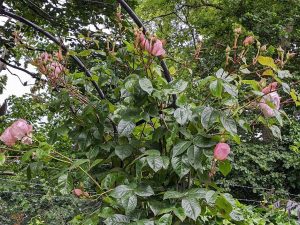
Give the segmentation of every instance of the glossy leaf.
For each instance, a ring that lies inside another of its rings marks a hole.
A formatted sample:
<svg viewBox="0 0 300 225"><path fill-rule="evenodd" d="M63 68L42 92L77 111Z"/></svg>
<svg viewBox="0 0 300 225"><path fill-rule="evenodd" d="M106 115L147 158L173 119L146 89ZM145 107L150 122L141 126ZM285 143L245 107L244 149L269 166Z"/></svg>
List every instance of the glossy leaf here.
<svg viewBox="0 0 300 225"><path fill-rule="evenodd" d="M143 90L149 94L150 95L153 91L154 89L151 82L148 78L143 78L139 80L139 84L142 89Z"/></svg>
<svg viewBox="0 0 300 225"><path fill-rule="evenodd" d="M221 173L225 176L227 176L230 172L232 168L231 164L230 164L229 160L223 160L225 161L220 161L219 164L219 169Z"/></svg>
<svg viewBox="0 0 300 225"><path fill-rule="evenodd" d="M163 164L163 160L161 156L147 156L147 159L146 157L149 166L153 169L154 172L158 172L159 170L163 168L164 162Z"/></svg>
<svg viewBox="0 0 300 225"><path fill-rule="evenodd" d="M189 147L192 143L191 141L180 141L179 143L174 146L172 152L173 150L173 157L177 156L185 152Z"/></svg>
<svg viewBox="0 0 300 225"><path fill-rule="evenodd" d="M118 132L120 136L129 136L132 132L135 127L135 124L133 122L129 121L121 120L118 125L117 130L118 128Z"/></svg>
<svg viewBox="0 0 300 225"><path fill-rule="evenodd" d="M195 199L188 198L184 198L183 200L182 198L181 206L183 209L186 216L196 221L201 212L201 208L198 201Z"/></svg>
<svg viewBox="0 0 300 225"><path fill-rule="evenodd" d="M221 122L224 127L226 130L227 131L231 134L233 135L237 133L237 128L235 120L231 118L226 117L228 116L221 115L220 120L221 118Z"/></svg>
<svg viewBox="0 0 300 225"><path fill-rule="evenodd" d="M165 214L161 217L160 218L157 223L157 225L172 225L172 215L170 214Z"/></svg>

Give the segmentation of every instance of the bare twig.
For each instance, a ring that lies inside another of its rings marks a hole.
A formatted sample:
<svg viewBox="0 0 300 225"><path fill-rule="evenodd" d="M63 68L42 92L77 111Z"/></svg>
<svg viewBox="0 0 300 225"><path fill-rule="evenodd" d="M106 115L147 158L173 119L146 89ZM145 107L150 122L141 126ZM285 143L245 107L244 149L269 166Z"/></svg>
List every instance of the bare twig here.
<svg viewBox="0 0 300 225"><path fill-rule="evenodd" d="M21 71L27 73L29 75L33 78L34 78L38 80L45 81L46 83L46 80L40 78L38 75L31 72L27 70L20 67L14 65L1 58L0 57L0 61L8 66Z"/></svg>

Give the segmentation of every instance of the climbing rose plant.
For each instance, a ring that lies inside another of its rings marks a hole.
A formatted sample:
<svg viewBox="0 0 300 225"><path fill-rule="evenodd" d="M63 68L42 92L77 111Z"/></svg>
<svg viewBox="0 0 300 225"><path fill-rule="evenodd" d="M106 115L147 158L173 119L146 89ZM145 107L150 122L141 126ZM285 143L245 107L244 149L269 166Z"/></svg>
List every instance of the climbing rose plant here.
<svg viewBox="0 0 300 225"><path fill-rule="evenodd" d="M53 55L47 52L37 55L32 62L48 80L49 92L53 99L51 107L55 106L55 118L62 116L58 126L49 133L48 142L37 135L33 144L31 139L32 127L23 119L18 120L4 131L0 140L9 147L17 145L17 141L32 145L25 154L23 162L29 164L37 161L46 165L51 164L59 165L61 170L53 176L57 178L57 187L52 188L64 195L73 193L76 197L94 199L102 202L101 207L95 209L92 214L79 216L73 219L73 224L98 224L100 220L107 224L219 224L219 220L245 223L251 220L241 204L228 193L223 193L214 182L216 173L226 176L231 170L230 162L234 159L234 152L230 151L232 145L241 144L239 132L253 132L253 127L259 123L269 128L276 138L280 138L280 128L283 124L281 100L290 94L288 82L289 73L283 67L291 57L278 49L278 57L275 61L265 47L263 48L254 36L248 36L242 41L242 28L235 29L234 46L224 49L224 66L199 77L192 62L189 66L172 66L170 70L175 78L170 82L166 81L159 65L161 59L168 56L161 40L153 35L145 35L138 29L129 28L125 30L131 38L127 40L122 39L111 43L109 38L106 50L93 48L81 52L71 51L63 55L60 50ZM81 73L68 66L69 56L82 56L92 63L93 76L87 78ZM61 134L71 140L73 148L62 153L56 145L56 140ZM106 92L106 99L98 99L91 90L90 80L98 83ZM122 17L119 11L117 21L122 24ZM3 147L5 154L9 154L9 148ZM94 190L96 195L89 194L87 190ZM89 36L89 43L94 40Z"/></svg>

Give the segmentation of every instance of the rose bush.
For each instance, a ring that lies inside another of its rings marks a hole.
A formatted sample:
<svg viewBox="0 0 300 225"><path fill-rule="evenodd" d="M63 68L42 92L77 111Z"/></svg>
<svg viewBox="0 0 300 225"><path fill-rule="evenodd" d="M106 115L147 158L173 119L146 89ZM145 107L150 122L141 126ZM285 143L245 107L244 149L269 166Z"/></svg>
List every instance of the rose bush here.
<svg viewBox="0 0 300 225"><path fill-rule="evenodd" d="M281 98L290 98L289 73L283 68L288 59L287 54L279 48L277 54L262 50L259 41L252 36L244 38L242 29L235 30L234 46L224 48L223 63L216 68L199 75L199 69L191 54L183 61L167 55L161 40L152 35L149 39L143 33L125 23L118 11L117 20L119 25L115 32L105 36L106 46L100 45L98 38L102 33L96 33L80 36L84 49L77 51L75 47L64 54L34 54L32 64L49 79L47 102L46 107L50 112L47 118L50 127L47 133L34 135L36 140L22 156L23 163L28 166L28 175L45 172L44 166L52 168L50 179L56 183L46 191L68 195L73 194L79 197L86 197L96 201L101 201L101 207L94 208L91 213L83 213L72 220L74 224L119 224L182 224L255 223L242 204L227 193L221 192L214 180L216 175L228 175L231 169L229 153L234 156L235 152L230 152L230 145L241 144L246 140L241 138L241 131L248 133L254 132L256 126L262 125L270 129L276 138L281 139L280 127L284 125L284 113L281 109ZM89 66L90 71L82 73L70 59L79 60L79 56ZM164 56L168 59L169 71L159 66ZM3 154L9 154L10 149L3 147ZM277 90L273 90L275 82L279 84ZM8 138L8 144L12 146L13 140ZM95 194L84 194L83 189ZM25 45L17 45L20 51ZM42 87L37 85L34 91ZM196 56L200 57L200 49Z"/></svg>

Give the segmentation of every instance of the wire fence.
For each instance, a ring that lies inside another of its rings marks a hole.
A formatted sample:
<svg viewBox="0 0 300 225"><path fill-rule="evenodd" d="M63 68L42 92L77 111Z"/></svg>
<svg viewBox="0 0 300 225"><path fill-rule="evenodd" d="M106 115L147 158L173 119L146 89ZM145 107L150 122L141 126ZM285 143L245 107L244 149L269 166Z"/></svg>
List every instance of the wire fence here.
<svg viewBox="0 0 300 225"><path fill-rule="evenodd" d="M252 186L241 185L233 183L217 183L215 184L222 185L232 187L244 188L245 189L255 190L266 191L279 194L285 195L290 197L299 198L300 198L300 193L299 195L295 194L294 194L280 190L277 190L273 188L258 187Z"/></svg>
<svg viewBox="0 0 300 225"><path fill-rule="evenodd" d="M38 190L41 192L28 192L8 191L1 191L0 189L0 193L17 193L29 195L38 195L42 196L48 194L43 192L48 191L46 190L50 191L46 184L37 183L33 182L26 181L13 179L0 178L0 181L2 181L10 183L21 184L31 186L31 189ZM235 187L252 190L252 191L257 190L262 191L258 193L262 193L271 192L273 193L285 195L289 197L296 198L300 198L300 195L294 194L280 190L276 190L273 188L257 187L253 186L241 185L233 183L224 183L218 182L217 185L221 185L224 187L222 188L231 187ZM246 199L242 198L244 199L237 199L241 201L254 202L262 202L256 199ZM69 196L67 196L51 195L51 197L56 198L65 198ZM96 195L98 193L94 191L88 191L89 195L90 194Z"/></svg>
<svg viewBox="0 0 300 225"><path fill-rule="evenodd" d="M0 181L3 181L12 183L17 184L29 185L33 186L30 188L33 190L37 190L36 192L32 191L31 192L27 191L19 191L1 190L0 188L0 193L6 193L17 194L32 195L43 196L47 196L47 195L52 198L72 198L76 197L72 195L67 196L61 195L54 195L46 193L44 192L47 191L52 191L44 184L36 183L25 181L10 179L0 178ZM92 191L88 191L89 194L97 194L97 192ZM46 188L48 189L36 188L34 187L41 187Z"/></svg>

